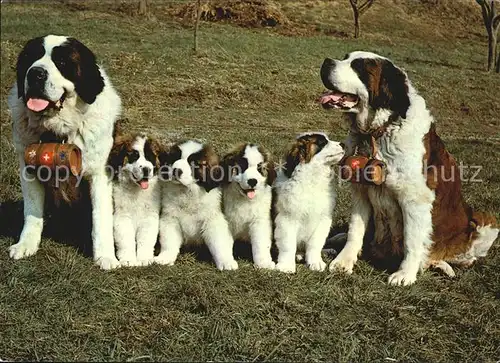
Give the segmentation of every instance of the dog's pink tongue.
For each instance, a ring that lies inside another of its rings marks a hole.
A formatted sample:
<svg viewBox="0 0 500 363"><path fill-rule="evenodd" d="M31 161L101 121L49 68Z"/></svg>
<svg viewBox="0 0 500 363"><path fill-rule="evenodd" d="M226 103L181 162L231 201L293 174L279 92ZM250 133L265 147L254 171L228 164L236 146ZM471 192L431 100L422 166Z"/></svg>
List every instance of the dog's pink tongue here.
<svg viewBox="0 0 500 363"><path fill-rule="evenodd" d="M27 107L31 110L35 112L39 112L44 110L48 107L49 103L49 101L42 99L30 98L27 102Z"/></svg>
<svg viewBox="0 0 500 363"><path fill-rule="evenodd" d="M142 180L141 179L140 184L141 189L146 190L144 189L148 189L149 184L147 180Z"/></svg>
<svg viewBox="0 0 500 363"><path fill-rule="evenodd" d="M331 102L337 102L342 96L341 94L330 93L323 95L320 99L320 103L323 104Z"/></svg>
<svg viewBox="0 0 500 363"><path fill-rule="evenodd" d="M256 194L254 190L248 190L246 193L248 198L251 199L253 199L254 198Z"/></svg>

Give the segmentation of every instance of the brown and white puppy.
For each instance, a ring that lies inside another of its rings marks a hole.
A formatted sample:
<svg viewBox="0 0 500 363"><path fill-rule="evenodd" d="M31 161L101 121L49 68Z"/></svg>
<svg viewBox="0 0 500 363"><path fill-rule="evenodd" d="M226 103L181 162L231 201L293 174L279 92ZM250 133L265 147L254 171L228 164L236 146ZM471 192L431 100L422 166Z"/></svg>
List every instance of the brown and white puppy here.
<svg viewBox="0 0 500 363"><path fill-rule="evenodd" d="M349 228L347 244L330 266L330 270L338 268L351 273L361 250L369 222L373 218L375 231L368 231L372 246L386 259L394 255L403 257L399 270L389 276L389 284L406 285L415 283L418 271L431 265L441 268L451 275L453 271L447 262L471 263L478 257L484 257L499 233L495 219L492 215L474 212L467 204L462 196L460 174L455 160L447 151L443 142L436 133L434 120L426 106L425 100L418 94L405 73L388 59L373 53L355 52L349 54L342 60L325 59L321 69L322 82L330 91L320 99L325 108L336 108L345 112L351 128L347 141L348 156L353 154L355 149L362 150L364 143L374 137L377 148L376 158L385 162L387 166L386 183L379 186L353 185L352 213Z"/></svg>
<svg viewBox="0 0 500 363"><path fill-rule="evenodd" d="M261 146L247 143L238 146L224 157L222 163L225 183L222 189L223 209L234 239L251 242L254 265L258 268L274 269L275 265L272 259L270 251L272 242L272 221L271 217L272 197L272 185L276 177L276 172L269 153Z"/></svg>
<svg viewBox="0 0 500 363"><path fill-rule="evenodd" d="M161 200L161 190L158 180L157 171L159 164L158 158L160 150L159 144L144 134L137 135L117 136L108 161L108 166L112 168L114 174L113 185L113 197L114 211L113 220L116 254L121 265L126 266L148 265L153 262L154 250L158 235Z"/></svg>
<svg viewBox="0 0 500 363"><path fill-rule="evenodd" d="M305 262L310 270L323 271L326 265L321 256L321 252L331 227L336 198L334 174L337 172L335 167L342 158L344 154L341 144L330 140L324 133L306 133L298 137L286 155L284 170L279 171L274 187L276 192L275 209L275 239L279 252L278 261L276 268L283 272L293 273L296 269L295 261L297 249L305 249Z"/></svg>
<svg viewBox="0 0 500 363"><path fill-rule="evenodd" d="M13 140L19 160L21 172L26 169L23 156L26 146L40 141L42 135L48 132L69 143L76 144L82 152L82 176L89 181L93 224L92 236L94 261L103 269L110 269L119 266L114 252L112 219L112 189L105 170L107 159L113 143L113 127L121 111L121 101L102 67L98 63L92 51L76 39L64 36L49 35L29 40L19 55L17 63L17 81L10 93L8 103L13 122ZM45 189L37 179L27 178L23 171L21 181L23 194L25 222L19 241L10 247L10 257L16 259L27 257L36 253L39 248L44 221L44 211Z"/></svg>
<svg viewBox="0 0 500 363"><path fill-rule="evenodd" d="M218 270L236 270L238 266L233 256L233 239L221 207L221 190L220 185L223 177L218 156L210 146L191 140L175 144L171 149L160 156L160 173L162 188L162 209L160 221L160 238L161 250L155 261L160 264L174 265L182 244L204 242L208 246Z"/></svg>

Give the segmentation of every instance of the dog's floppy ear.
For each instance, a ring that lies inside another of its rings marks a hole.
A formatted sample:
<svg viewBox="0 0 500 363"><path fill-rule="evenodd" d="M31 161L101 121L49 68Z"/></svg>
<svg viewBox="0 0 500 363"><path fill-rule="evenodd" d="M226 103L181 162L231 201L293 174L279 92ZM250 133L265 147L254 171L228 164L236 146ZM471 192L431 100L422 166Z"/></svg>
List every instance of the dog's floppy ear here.
<svg viewBox="0 0 500 363"><path fill-rule="evenodd" d="M241 159L242 150L245 148L246 144L240 144L232 149L232 150L223 157L221 163L222 181L223 185L231 182L233 177L238 174L239 168L240 168L239 164L239 160Z"/></svg>
<svg viewBox="0 0 500 363"><path fill-rule="evenodd" d="M370 106L374 109L386 108L393 111L403 118L406 118L407 111L410 105L406 75L390 61L385 59L359 58L351 61L351 66L366 87L369 93L369 100Z"/></svg>
<svg viewBox="0 0 500 363"><path fill-rule="evenodd" d="M145 143L144 146L144 150L145 158L152 163L154 167L154 171L156 172L160 165L160 162L159 157L162 150L162 147L159 142L153 139L147 138Z"/></svg>
<svg viewBox="0 0 500 363"><path fill-rule="evenodd" d="M407 77L402 71L389 61L383 61L380 89L380 94L386 97L391 110L395 111L400 116L405 119L407 115L407 113L410 103L408 92Z"/></svg>
<svg viewBox="0 0 500 363"><path fill-rule="evenodd" d="M71 58L75 63L77 68L75 78L71 80L75 83L75 90L81 99L88 104L92 104L96 99L97 95L101 93L104 88L104 80L99 69L96 58L93 52L82 43L74 38L68 38L68 46L72 48Z"/></svg>
<svg viewBox="0 0 500 363"><path fill-rule="evenodd" d="M198 162L198 167L194 171L195 175L194 175L197 180L197 184L204 188L208 192L215 188L219 187L222 183L223 177L223 172L221 166L219 163L219 158L212 147L206 144L200 152L201 156Z"/></svg>
<svg viewBox="0 0 500 363"><path fill-rule="evenodd" d="M276 167L273 161L268 161L266 166L267 174L266 181L268 185L272 186L277 176Z"/></svg>
<svg viewBox="0 0 500 363"><path fill-rule="evenodd" d="M276 168L271 155L268 151L261 146L260 145L258 149L262 156L263 154L264 161L260 167L259 166L259 171L262 175L266 177L266 183L271 186L273 185L276 178L277 177Z"/></svg>
<svg viewBox="0 0 500 363"><path fill-rule="evenodd" d="M292 175L297 166L302 163L306 163L310 161L314 155L313 150L310 150L314 145L302 139L298 139L292 146L286 155L285 160L285 165L284 170L285 174L289 179Z"/></svg>
<svg viewBox="0 0 500 363"><path fill-rule="evenodd" d="M131 137L128 135L118 135L115 139L113 146L108 157L107 166L108 164L108 169L111 168L110 172L112 171L113 178L117 176L121 168L127 161L127 157L128 147L131 142Z"/></svg>

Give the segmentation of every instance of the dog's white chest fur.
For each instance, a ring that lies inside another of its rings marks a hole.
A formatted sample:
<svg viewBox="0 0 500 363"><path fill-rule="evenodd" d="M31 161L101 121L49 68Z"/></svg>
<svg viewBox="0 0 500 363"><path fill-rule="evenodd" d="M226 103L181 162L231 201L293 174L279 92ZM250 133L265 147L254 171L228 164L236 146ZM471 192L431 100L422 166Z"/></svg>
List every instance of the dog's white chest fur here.
<svg viewBox="0 0 500 363"><path fill-rule="evenodd" d="M334 187L333 171L331 167L312 163L300 165L296 170L292 178L288 179L283 175L279 175L276 182L277 202L276 200L275 237L279 252L277 269L284 272L295 272L295 255L298 247L306 250L306 264L311 270L322 271L326 266L320 254L332 223L336 195Z"/></svg>
<svg viewBox="0 0 500 363"><path fill-rule="evenodd" d="M232 183L223 189L223 206L224 212L234 238L248 241L250 238L250 227L255 224L259 223L264 220L270 223L271 219L271 202L272 196L271 187L269 186L264 189L260 190L254 199L249 199L238 191L238 187L236 183Z"/></svg>

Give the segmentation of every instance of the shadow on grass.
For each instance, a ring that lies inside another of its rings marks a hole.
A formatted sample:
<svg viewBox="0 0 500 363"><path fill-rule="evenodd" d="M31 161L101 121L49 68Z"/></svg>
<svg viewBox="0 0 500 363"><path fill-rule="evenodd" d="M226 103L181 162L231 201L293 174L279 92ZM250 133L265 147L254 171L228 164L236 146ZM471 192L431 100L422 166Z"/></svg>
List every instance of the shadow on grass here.
<svg viewBox="0 0 500 363"><path fill-rule="evenodd" d="M90 200L88 192L88 184L84 183L81 187L82 197L76 202L69 204L62 202L56 205L50 194L46 192L46 197L44 223L42 237L51 239L56 242L76 248L79 252L88 257L92 256L91 230L92 228ZM17 242L18 241L24 224L23 207L23 200L17 200L2 202L0 206L0 237L4 237L13 238Z"/></svg>
<svg viewBox="0 0 500 363"><path fill-rule="evenodd" d="M86 257L92 258L92 242L91 235L92 227L91 204L89 195L88 184L84 184L80 200L70 205L62 202L57 205L50 198L50 194L46 194L45 221L42 236L64 245L70 246ZM12 238L17 243L23 227L23 200L2 202L0 206L0 237ZM396 271L401 261L401 257L387 258L390 253L385 255L384 259L376 259L370 248L369 235L373 236L373 226L369 227L361 258L377 269L389 271ZM340 234L346 234L349 225L345 224L339 226L333 226L323 249L323 255L329 259L334 259L345 245L346 236L339 238ZM182 246L181 253L191 253L198 261L210 263L213 261L209 249L203 244ZM233 251L235 258L253 262L251 243L236 240ZM271 251L273 260L277 262L278 250L274 242ZM159 253L160 247L158 242L155 247L155 256Z"/></svg>

